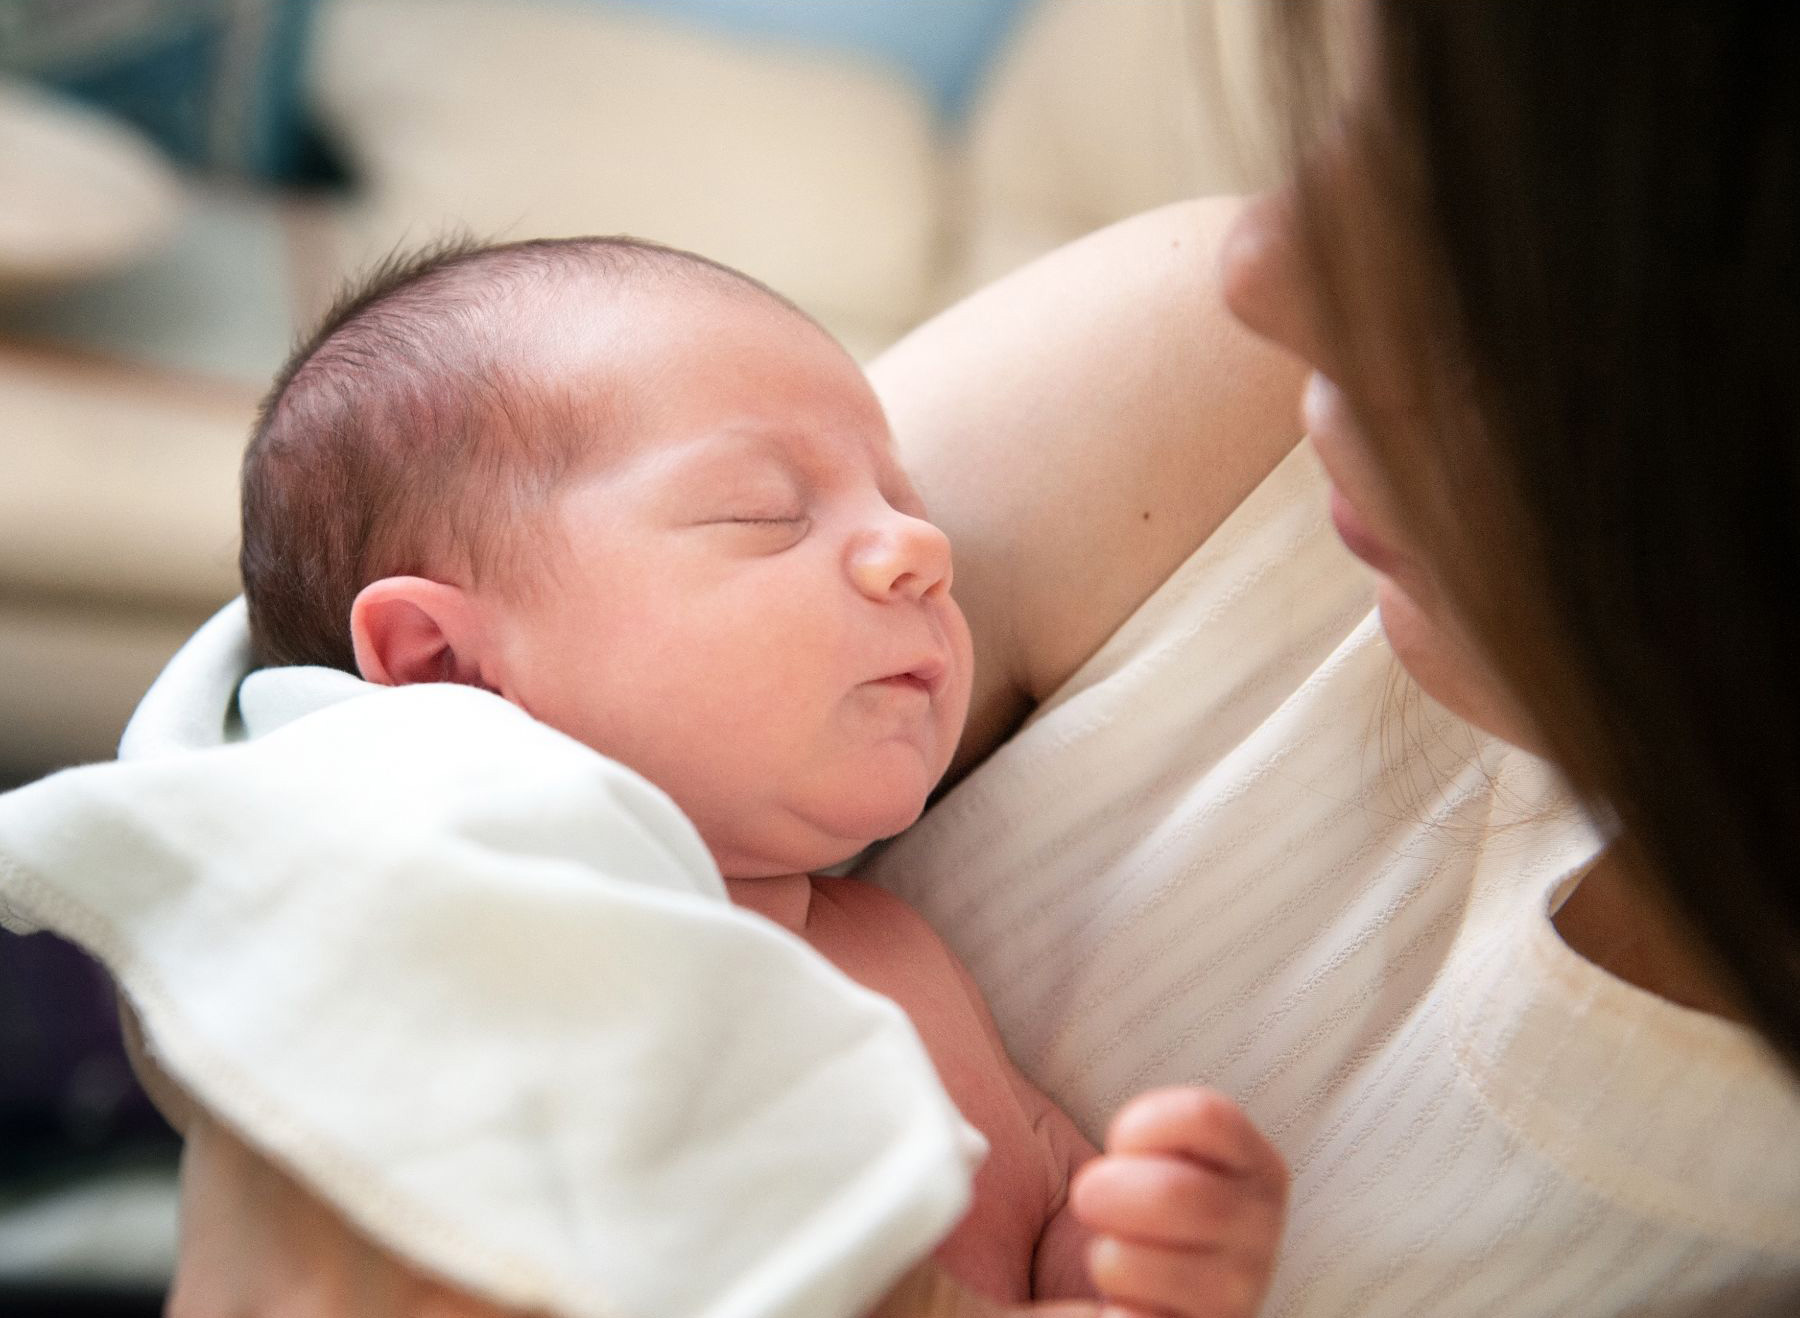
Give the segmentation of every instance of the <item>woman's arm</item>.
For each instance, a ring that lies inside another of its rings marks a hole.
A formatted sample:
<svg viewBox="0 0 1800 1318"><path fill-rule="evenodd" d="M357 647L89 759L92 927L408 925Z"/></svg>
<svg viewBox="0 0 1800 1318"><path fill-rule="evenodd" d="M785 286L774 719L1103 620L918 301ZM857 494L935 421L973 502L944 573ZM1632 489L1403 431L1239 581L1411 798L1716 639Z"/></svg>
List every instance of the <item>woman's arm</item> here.
<svg viewBox="0 0 1800 1318"><path fill-rule="evenodd" d="M183 1228L179 1263L167 1307L168 1318L212 1318L220 1314L281 1314L291 1318L532 1318L523 1311L505 1309L425 1276L354 1229L339 1213L240 1141L202 1110L195 1109L187 1131L182 1170ZM923 1261L907 1273L868 1318L1098 1318L1099 1306L1093 1303L1011 1306L969 1292L931 1261Z"/></svg>
<svg viewBox="0 0 1800 1318"><path fill-rule="evenodd" d="M952 775L980 760L1086 659L1227 516L1296 442L1299 368L1237 325L1219 297L1215 256L1238 204L1228 199L1176 204L1127 220L1056 251L941 314L882 356L870 369L909 471L956 550L956 592L974 632L978 670L970 720Z"/></svg>
<svg viewBox="0 0 1800 1318"><path fill-rule="evenodd" d="M210 1318L223 1314L280 1314L292 1318L528 1318L522 1311L507 1309L465 1293L406 1264L350 1225L339 1213L238 1138L203 1109L190 1106L181 1165L181 1237L177 1267L166 1310L168 1318Z"/></svg>

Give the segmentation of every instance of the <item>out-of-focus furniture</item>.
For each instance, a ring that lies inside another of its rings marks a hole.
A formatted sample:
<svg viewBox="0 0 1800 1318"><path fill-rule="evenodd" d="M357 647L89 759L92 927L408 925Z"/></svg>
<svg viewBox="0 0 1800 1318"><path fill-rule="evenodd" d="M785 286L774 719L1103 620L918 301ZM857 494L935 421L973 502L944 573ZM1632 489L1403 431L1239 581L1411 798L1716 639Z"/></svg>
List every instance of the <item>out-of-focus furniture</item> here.
<svg viewBox="0 0 1800 1318"><path fill-rule="evenodd" d="M972 86L949 96L873 55L792 34L734 35L704 21L724 3L572 0L327 0L318 10L304 81L315 114L346 162L354 186L339 194L303 194L183 177L125 139L89 141L90 152L7 150L8 101L0 95L0 774L21 775L110 754L129 710L169 653L235 586L235 469L255 399L296 332L320 312L346 272L395 246L457 227L491 237L629 231L707 252L782 288L867 357L956 295L1071 237L1151 205L1249 181L1226 110L1247 67L1244 7L1229 0L1005 0L1004 42ZM75 256L57 265L56 238Z"/></svg>

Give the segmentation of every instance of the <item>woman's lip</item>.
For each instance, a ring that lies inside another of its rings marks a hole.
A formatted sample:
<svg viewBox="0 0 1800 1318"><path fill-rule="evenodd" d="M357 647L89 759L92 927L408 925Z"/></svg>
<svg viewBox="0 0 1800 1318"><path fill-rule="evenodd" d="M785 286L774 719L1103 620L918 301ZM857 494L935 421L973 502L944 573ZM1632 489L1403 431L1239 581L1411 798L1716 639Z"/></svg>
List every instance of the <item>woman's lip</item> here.
<svg viewBox="0 0 1800 1318"><path fill-rule="evenodd" d="M1404 559L1371 531L1355 507L1338 486L1332 472L1332 457L1357 448L1355 422L1342 390L1316 370L1308 378L1301 405L1301 419L1331 483L1329 514L1337 533L1350 552L1378 573L1391 576L1403 566Z"/></svg>
<svg viewBox="0 0 1800 1318"><path fill-rule="evenodd" d="M1353 505L1334 484L1330 492L1329 515L1338 535L1350 552L1378 573L1391 576L1401 563L1399 556L1370 532Z"/></svg>

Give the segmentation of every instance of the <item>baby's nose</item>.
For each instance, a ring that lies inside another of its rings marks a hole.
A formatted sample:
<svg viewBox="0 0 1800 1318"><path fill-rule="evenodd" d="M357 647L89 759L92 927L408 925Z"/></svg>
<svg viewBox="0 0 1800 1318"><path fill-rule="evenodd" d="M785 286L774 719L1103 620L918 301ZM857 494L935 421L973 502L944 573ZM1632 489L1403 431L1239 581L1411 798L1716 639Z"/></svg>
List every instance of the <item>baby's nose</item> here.
<svg viewBox="0 0 1800 1318"><path fill-rule="evenodd" d="M935 591L948 591L952 573L950 545L944 533L931 522L894 512L878 525L863 531L851 546L849 563L851 577L861 591L875 600L922 598Z"/></svg>

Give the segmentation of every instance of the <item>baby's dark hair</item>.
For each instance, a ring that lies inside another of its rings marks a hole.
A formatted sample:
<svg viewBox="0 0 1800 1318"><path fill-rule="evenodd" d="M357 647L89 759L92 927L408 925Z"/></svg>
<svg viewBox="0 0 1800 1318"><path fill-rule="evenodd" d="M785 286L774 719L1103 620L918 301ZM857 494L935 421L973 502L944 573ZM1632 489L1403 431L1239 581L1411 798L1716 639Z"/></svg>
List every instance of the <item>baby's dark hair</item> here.
<svg viewBox="0 0 1800 1318"><path fill-rule="evenodd" d="M461 238L391 255L345 293L289 358L260 407L242 467L240 568L256 659L261 666L312 664L356 672L349 622L353 600L365 585L391 575L428 575L453 562L474 581L506 577L527 519L596 440L594 416L576 416L569 394L532 369L519 348L520 332L560 277L592 276L596 298L654 283L765 296L801 316L794 304L747 275L691 253L628 237L583 237L485 244Z"/></svg>

